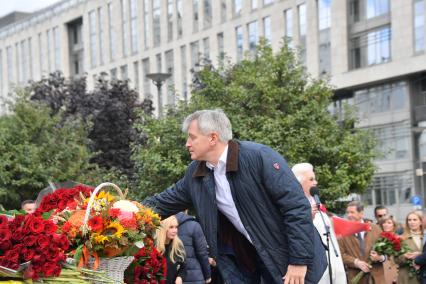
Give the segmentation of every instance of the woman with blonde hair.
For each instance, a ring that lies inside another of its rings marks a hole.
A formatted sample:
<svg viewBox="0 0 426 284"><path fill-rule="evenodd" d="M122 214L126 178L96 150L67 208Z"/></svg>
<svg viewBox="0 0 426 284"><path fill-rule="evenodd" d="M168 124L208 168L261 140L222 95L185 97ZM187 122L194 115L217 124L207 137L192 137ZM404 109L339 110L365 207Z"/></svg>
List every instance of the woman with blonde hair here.
<svg viewBox="0 0 426 284"><path fill-rule="evenodd" d="M184 245L177 235L178 229L178 222L175 216L171 216L161 221L161 225L156 234L156 247L163 255L167 261L166 284L182 284L185 273L185 259L186 257Z"/></svg>
<svg viewBox="0 0 426 284"><path fill-rule="evenodd" d="M391 257L386 260L383 264L386 284L390 284L397 283L398 273L398 267L393 258L394 257ZM384 232L390 232L395 234L398 225L391 215L385 215L378 220L378 224Z"/></svg>
<svg viewBox="0 0 426 284"><path fill-rule="evenodd" d="M410 262L414 261L417 256L421 254L423 247L423 233L422 216L421 212L416 211L412 211L407 215L405 225L404 232L401 238L405 241L410 251L406 253L397 258L396 262L399 264L398 284L416 284L420 282L414 273L410 273Z"/></svg>

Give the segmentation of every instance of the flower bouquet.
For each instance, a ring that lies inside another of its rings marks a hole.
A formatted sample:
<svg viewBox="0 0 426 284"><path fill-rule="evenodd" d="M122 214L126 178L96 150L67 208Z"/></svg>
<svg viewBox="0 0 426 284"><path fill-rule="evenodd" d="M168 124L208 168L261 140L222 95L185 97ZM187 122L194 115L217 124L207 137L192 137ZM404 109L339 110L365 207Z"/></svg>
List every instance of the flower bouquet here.
<svg viewBox="0 0 426 284"><path fill-rule="evenodd" d="M125 268L132 262L134 256L144 245L145 238L152 237L156 229L160 224L160 217L151 210L134 201L125 200L125 194L113 183L103 183L94 189L89 198L81 190L78 195L68 199L68 205L63 210L55 209L51 218L57 222L60 232L66 236L71 242L73 257L79 267L91 267L103 270L112 278L122 281ZM116 195L102 189L106 187L111 187L116 190ZM48 194L45 198L51 200Z"/></svg>
<svg viewBox="0 0 426 284"><path fill-rule="evenodd" d="M407 247L402 243L400 238L391 232L382 232L377 240L374 244L372 250L376 252L381 255L385 255L388 257L392 256L397 257L407 252ZM355 284L359 283L362 278L365 274L365 272L361 271L351 280L351 284ZM372 262L370 258L368 264L371 266Z"/></svg>

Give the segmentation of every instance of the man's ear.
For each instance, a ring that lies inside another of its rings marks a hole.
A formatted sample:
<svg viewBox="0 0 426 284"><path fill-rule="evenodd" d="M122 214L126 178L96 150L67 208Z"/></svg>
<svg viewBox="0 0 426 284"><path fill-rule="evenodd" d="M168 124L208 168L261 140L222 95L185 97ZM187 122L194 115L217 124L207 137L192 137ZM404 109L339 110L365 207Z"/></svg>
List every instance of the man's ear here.
<svg viewBox="0 0 426 284"><path fill-rule="evenodd" d="M212 145L216 145L219 140L219 136L218 133L214 132L213 131L210 135L210 142Z"/></svg>

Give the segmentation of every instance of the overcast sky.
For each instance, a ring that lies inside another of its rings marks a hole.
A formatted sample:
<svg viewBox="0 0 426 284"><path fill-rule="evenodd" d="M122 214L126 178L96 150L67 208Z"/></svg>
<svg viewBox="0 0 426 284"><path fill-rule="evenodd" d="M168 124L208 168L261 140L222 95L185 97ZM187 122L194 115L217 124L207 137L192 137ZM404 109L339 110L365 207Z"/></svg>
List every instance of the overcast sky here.
<svg viewBox="0 0 426 284"><path fill-rule="evenodd" d="M44 8L50 5L60 1L61 0L1 0L0 11L0 17L1 17L14 11L31 12Z"/></svg>

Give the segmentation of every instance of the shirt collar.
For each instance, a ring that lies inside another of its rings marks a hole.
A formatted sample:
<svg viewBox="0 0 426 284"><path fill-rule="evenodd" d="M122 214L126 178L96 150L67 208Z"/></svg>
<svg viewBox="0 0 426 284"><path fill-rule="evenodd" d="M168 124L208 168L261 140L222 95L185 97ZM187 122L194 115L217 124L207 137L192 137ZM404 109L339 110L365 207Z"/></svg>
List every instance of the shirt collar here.
<svg viewBox="0 0 426 284"><path fill-rule="evenodd" d="M212 164L210 162L206 162L206 166L210 169L218 168L223 165L223 168L227 167L226 166L228 150L228 146L227 144L224 150L219 158L218 163L216 167Z"/></svg>

